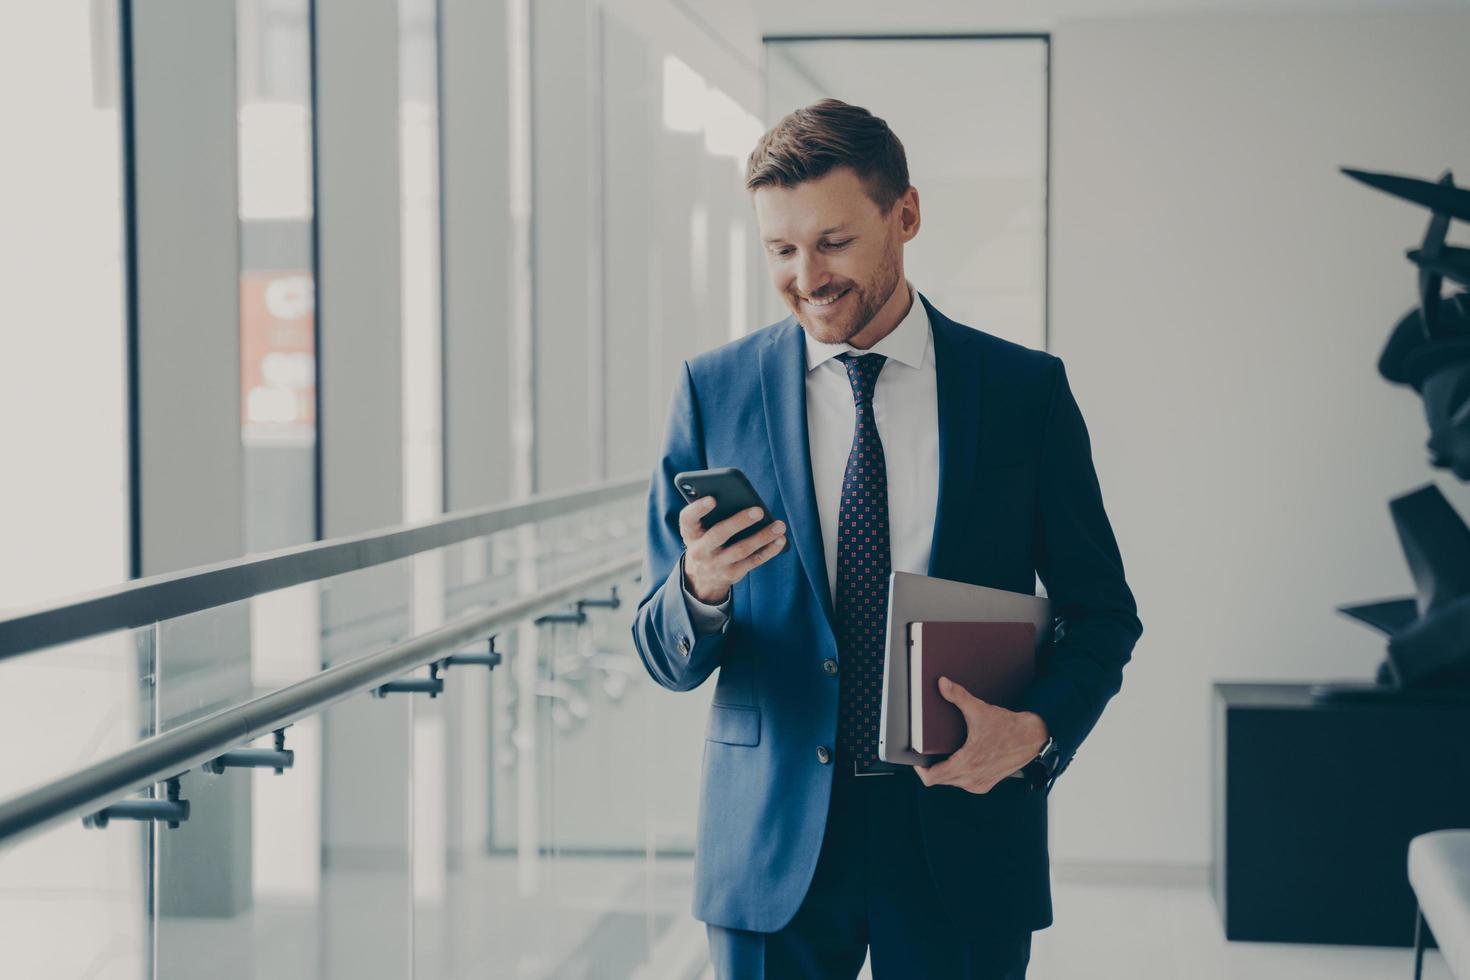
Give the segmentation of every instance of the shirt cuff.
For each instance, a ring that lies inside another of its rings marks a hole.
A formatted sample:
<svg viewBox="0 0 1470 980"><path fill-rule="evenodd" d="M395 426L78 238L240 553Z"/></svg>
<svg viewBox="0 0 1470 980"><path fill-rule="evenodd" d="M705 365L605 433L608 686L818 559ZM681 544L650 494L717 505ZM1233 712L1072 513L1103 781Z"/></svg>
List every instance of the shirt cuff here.
<svg viewBox="0 0 1470 980"><path fill-rule="evenodd" d="M679 560L679 575L680 585L687 611L696 634L701 636L719 633L724 627L729 617L732 599L729 594L719 605L706 603L691 594L688 589L684 575L683 554Z"/></svg>

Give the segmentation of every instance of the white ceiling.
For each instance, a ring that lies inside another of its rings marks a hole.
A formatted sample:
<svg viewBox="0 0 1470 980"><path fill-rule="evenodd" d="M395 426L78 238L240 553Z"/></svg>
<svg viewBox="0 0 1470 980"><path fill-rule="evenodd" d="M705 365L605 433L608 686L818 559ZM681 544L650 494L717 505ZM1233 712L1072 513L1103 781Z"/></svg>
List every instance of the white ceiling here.
<svg viewBox="0 0 1470 980"><path fill-rule="evenodd" d="M1066 20L1089 20L1158 14L1181 15L1204 13L1348 13L1437 12L1470 10L1470 0L911 0L907 3L879 0L751 0L761 34L803 33L830 34L1048 30Z"/></svg>

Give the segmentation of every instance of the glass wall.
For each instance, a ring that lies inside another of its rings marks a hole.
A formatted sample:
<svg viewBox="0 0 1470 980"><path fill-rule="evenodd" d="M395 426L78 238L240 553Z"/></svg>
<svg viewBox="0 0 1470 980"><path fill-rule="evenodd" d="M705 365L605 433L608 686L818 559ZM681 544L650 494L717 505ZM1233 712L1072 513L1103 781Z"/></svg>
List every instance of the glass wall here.
<svg viewBox="0 0 1470 980"><path fill-rule="evenodd" d="M672 387L682 360L765 324L749 297L764 284L743 177L743 161L764 128L751 108L758 79L754 66L722 54L717 72L699 70L700 56L677 42L678 30L659 30L629 4L592 5L582 0L562 0L555 16L539 3L534 9L542 37L533 49L542 60L535 89L536 285L536 407L538 487L553 488L597 476L647 472L662 435Z"/></svg>
<svg viewBox="0 0 1470 980"><path fill-rule="evenodd" d="M316 368L310 0L236 0L239 117L240 325L242 435L245 482L245 550L253 553L311 540L316 536Z"/></svg>
<svg viewBox="0 0 1470 980"><path fill-rule="evenodd" d="M396 93L396 117L347 118L361 93L347 85L322 98L321 25L351 22L359 11L308 0L237 0L214 15L233 19L235 62L213 57L208 117L238 135L238 184L216 166L208 189L228 203L228 214L174 207L168 229L195 221L240 247L221 267L239 283L232 311L196 325L213 340L174 360L179 381L208 374L213 413L170 417L244 467L211 477L242 491L228 506L207 490L207 465L151 440L175 489L199 503L190 520L241 532L240 554L311 542L332 506L379 489L343 482L325 499L319 460L333 415L322 366L352 372L392 325L341 314L344 281L328 286L329 205L351 208L352 179L320 184L322 153L391 128L398 138L396 202L397 239L359 245L394 252L395 297L394 352L356 370L402 379L365 386L402 432L352 452L394 456L402 521L432 519L444 510L447 421L492 443L465 494L546 491L649 473L681 360L761 325L754 297L763 286L739 164L758 134L755 38L714 39L676 3L393 0L397 61L371 77L375 57L348 67ZM684 974L701 967L704 931L687 913L703 718L710 691L677 697L651 683L632 649L628 626L641 585L622 581L615 609L599 591L584 616L529 623L497 639L506 662L495 671L456 669L444 697L351 698L285 731L297 761L290 771L187 772L180 785L193 815L176 830L118 821L101 832L72 821L0 852L0 972L41 977L630 976L646 965ZM0 160L5 284L13 301L0 371L7 477L0 490L0 611L71 594L128 576L128 325L121 19L113 3L100 0L27 15L33 29L5 37L13 119L59 143L56 152ZM0 800L209 714L642 547L642 488L616 505L0 664L0 738L37 747L0 766ZM482 227L444 236L447 176L486 159ZM460 116L442 115L449 10L495 79L452 89ZM460 364L444 364L445 308L458 302ZM448 241L476 245L452 290ZM169 292L169 256L155 253L149 280ZM372 12L375 41L392 38L381 2ZM150 520L150 542L168 539L166 515ZM181 38L156 32L150 43L183 52ZM340 344L321 342L321 325L334 318ZM209 50L229 50L228 30L218 31ZM231 96L237 120L216 109Z"/></svg>
<svg viewBox="0 0 1470 980"><path fill-rule="evenodd" d="M0 325L0 619L10 611L122 581L129 575L129 424L126 392L128 333L119 10L114 2L34 4L7 10L0 38L0 105L9 138L0 162L0 293L6 297ZM138 831L105 837L85 834L79 824L56 831L20 852L0 851L0 971L9 976L145 976L150 964L147 930L147 837ZM0 687L0 794L4 795L132 743L151 721L138 665L151 650L152 627L71 644L55 657L7 662Z"/></svg>
<svg viewBox="0 0 1470 980"><path fill-rule="evenodd" d="M0 320L0 427L5 473L0 488L0 611L124 580L128 573L127 299L117 5L109 2L38 5L8 16L12 29L0 32L0 103L12 138L0 162L0 289L7 298Z"/></svg>
<svg viewBox="0 0 1470 980"><path fill-rule="evenodd" d="M399 0L400 182L403 350L404 520L415 521L437 514L442 508L439 216L438 29L436 0Z"/></svg>

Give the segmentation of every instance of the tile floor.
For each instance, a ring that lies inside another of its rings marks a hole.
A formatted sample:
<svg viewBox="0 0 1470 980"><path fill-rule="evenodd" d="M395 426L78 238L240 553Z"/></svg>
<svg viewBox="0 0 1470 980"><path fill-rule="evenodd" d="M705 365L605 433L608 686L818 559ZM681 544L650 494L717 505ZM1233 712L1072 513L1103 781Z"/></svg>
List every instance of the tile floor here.
<svg viewBox="0 0 1470 980"><path fill-rule="evenodd" d="M448 893L438 900L413 902L405 875L329 872L318 901L292 906L259 898L249 913L227 919L166 918L159 923L158 978L197 978L204 963L212 980L359 980L367 978L571 980L712 980L703 925L688 914L692 872L688 860L559 858L542 864L539 884L528 891L518 887L513 857L475 859L450 876ZM1410 980L1413 954L1405 949L1226 943L1212 897L1203 884L1133 884L1058 881L1053 888L1056 925L1036 935L1029 980ZM105 896L43 896L0 893L0 935L8 936L0 970L7 977L139 977L139 937L117 946L86 970L58 955L58 944L83 917L83 897L95 904ZM118 908L100 909L91 921L137 922L136 899L105 895ZM1438 952L1429 953L1424 980L1451 980Z"/></svg>
<svg viewBox="0 0 1470 980"><path fill-rule="evenodd" d="M1028 980L1411 980L1412 952L1402 949L1225 942L1212 896L1204 886L1058 883L1054 885L1055 926L1036 935ZM1437 951L1427 955L1423 980L1450 980L1450 975ZM714 980L713 970L706 968L699 980ZM867 967L859 977L872 980Z"/></svg>

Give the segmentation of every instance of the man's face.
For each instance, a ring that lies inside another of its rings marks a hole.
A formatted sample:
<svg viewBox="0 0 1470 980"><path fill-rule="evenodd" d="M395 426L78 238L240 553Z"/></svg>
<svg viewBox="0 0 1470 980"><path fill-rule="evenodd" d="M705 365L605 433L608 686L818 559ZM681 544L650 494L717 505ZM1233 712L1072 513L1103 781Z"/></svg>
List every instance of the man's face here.
<svg viewBox="0 0 1470 980"><path fill-rule="evenodd" d="M910 187L885 216L869 196L855 172L845 166L791 188L767 186L753 192L756 216L774 287L808 334L824 343L848 342L874 318L893 294L903 277L902 244L914 238L919 226L917 191Z"/></svg>

